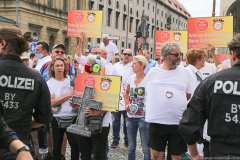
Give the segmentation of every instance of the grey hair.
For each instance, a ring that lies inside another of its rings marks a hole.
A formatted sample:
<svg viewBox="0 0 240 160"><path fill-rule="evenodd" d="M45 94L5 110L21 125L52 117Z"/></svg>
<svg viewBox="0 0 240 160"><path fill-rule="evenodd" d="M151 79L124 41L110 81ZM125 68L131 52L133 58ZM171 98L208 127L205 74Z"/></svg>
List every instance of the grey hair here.
<svg viewBox="0 0 240 160"><path fill-rule="evenodd" d="M172 50L175 48L180 48L180 47L177 43L173 43L168 42L164 43L163 43L161 47L161 55L162 57L166 57L167 55L171 54Z"/></svg>

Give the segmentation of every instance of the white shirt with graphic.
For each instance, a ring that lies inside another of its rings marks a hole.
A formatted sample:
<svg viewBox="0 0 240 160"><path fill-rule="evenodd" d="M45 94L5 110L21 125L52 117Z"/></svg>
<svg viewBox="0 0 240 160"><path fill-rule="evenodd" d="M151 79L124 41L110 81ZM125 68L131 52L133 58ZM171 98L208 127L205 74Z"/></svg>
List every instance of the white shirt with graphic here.
<svg viewBox="0 0 240 160"><path fill-rule="evenodd" d="M70 92L72 92L72 89L70 85L70 80L71 79L67 78L63 81L58 81L54 78L50 78L47 82L47 84L49 88L51 96L55 97L56 98L66 95ZM61 104L61 108L62 109L58 110L58 107L52 107L53 112L53 116L56 117L67 117L76 116L77 114L71 106L69 102L70 101L65 101L65 102Z"/></svg>
<svg viewBox="0 0 240 160"><path fill-rule="evenodd" d="M136 86L134 82L134 80L136 76L134 75L130 77L128 85L129 83L130 87L129 95L130 103L130 114L128 111L128 117L133 118L140 118L145 117L145 113L146 109L145 104L145 89L146 83L142 81Z"/></svg>

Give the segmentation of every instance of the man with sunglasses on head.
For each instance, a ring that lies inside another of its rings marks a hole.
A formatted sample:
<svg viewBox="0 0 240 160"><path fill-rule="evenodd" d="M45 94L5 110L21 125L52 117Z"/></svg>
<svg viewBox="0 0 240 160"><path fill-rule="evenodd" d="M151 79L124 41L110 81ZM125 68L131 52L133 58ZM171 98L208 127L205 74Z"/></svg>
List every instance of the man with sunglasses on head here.
<svg viewBox="0 0 240 160"><path fill-rule="evenodd" d="M171 156L173 160L178 160L182 159L181 155L187 151L187 147L183 139L178 131L178 125L187 104L187 101L190 97L193 91L193 86L191 82L190 73L186 68L179 66L181 59L181 51L179 45L175 43L164 43L161 47L161 57L163 58L163 62L158 66L151 69L146 75L142 83L146 82L146 113L145 120L150 123L149 130L149 145L153 151L153 158L163 160L165 155L166 144L168 147L168 152Z"/></svg>

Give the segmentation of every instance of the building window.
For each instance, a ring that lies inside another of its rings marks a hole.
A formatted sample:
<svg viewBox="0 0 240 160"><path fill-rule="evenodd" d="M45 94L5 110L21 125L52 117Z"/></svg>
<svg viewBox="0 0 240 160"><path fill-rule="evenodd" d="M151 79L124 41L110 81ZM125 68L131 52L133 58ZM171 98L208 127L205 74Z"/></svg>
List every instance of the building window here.
<svg viewBox="0 0 240 160"><path fill-rule="evenodd" d="M66 11L68 10L68 4L67 0L63 0L63 10Z"/></svg>
<svg viewBox="0 0 240 160"><path fill-rule="evenodd" d="M148 11L150 8L150 4L148 2Z"/></svg>
<svg viewBox="0 0 240 160"><path fill-rule="evenodd" d="M99 5L99 10L103 10L104 6L100 4Z"/></svg>
<svg viewBox="0 0 240 160"><path fill-rule="evenodd" d="M139 4L139 0L137 0L137 4Z"/></svg>
<svg viewBox="0 0 240 160"><path fill-rule="evenodd" d="M52 0L48 0L47 3L48 7L52 8L53 6L52 7L53 3L52 5Z"/></svg>
<svg viewBox="0 0 240 160"><path fill-rule="evenodd" d="M49 47L50 49L54 46L55 42L54 36L52 35L50 35L49 40Z"/></svg>
<svg viewBox="0 0 240 160"><path fill-rule="evenodd" d="M119 8L119 2L117 0L116 7L118 10Z"/></svg>
<svg viewBox="0 0 240 160"><path fill-rule="evenodd" d="M100 38L97 38L97 43L100 44L101 40Z"/></svg>
<svg viewBox="0 0 240 160"><path fill-rule="evenodd" d="M163 16L163 11L161 11L161 16Z"/></svg>
<svg viewBox="0 0 240 160"><path fill-rule="evenodd" d="M155 11L155 7L153 5L153 13Z"/></svg>
<svg viewBox="0 0 240 160"><path fill-rule="evenodd" d="M157 8L157 14L161 13L160 12L159 8L158 10Z"/></svg>
<svg viewBox="0 0 240 160"><path fill-rule="evenodd" d="M133 17L130 17L130 21L129 32L132 32L133 19Z"/></svg>
<svg viewBox="0 0 240 160"><path fill-rule="evenodd" d="M76 9L80 9L80 5L81 5L79 0L76 0Z"/></svg>
<svg viewBox="0 0 240 160"><path fill-rule="evenodd" d="M143 8L145 5L145 0L143 0Z"/></svg>
<svg viewBox="0 0 240 160"><path fill-rule="evenodd" d="M152 26L151 35L152 38L153 36L155 29L154 31L155 27L156 26Z"/></svg>
<svg viewBox="0 0 240 160"><path fill-rule="evenodd" d="M118 29L119 21L120 12L116 12L116 17L115 24L115 28Z"/></svg>
<svg viewBox="0 0 240 160"><path fill-rule="evenodd" d="M174 18L173 16L173 23L175 19Z"/></svg>
<svg viewBox="0 0 240 160"><path fill-rule="evenodd" d="M123 29L125 32L125 27L127 16L128 15L123 14Z"/></svg>
<svg viewBox="0 0 240 160"><path fill-rule="evenodd" d="M129 49L131 49L131 43L129 43L128 46Z"/></svg>
<svg viewBox="0 0 240 160"><path fill-rule="evenodd" d="M138 29L139 23L140 21L137 19L136 20L136 27L135 32L138 32L140 30Z"/></svg>
<svg viewBox="0 0 240 160"><path fill-rule="evenodd" d="M107 26L111 26L111 19L112 9L108 8L108 15Z"/></svg>
<svg viewBox="0 0 240 160"><path fill-rule="evenodd" d="M125 45L125 44L126 43L122 42L122 46L124 49Z"/></svg>
<svg viewBox="0 0 240 160"><path fill-rule="evenodd" d="M90 10L93 10L94 6L94 1L90 1L90 7L89 5Z"/></svg>

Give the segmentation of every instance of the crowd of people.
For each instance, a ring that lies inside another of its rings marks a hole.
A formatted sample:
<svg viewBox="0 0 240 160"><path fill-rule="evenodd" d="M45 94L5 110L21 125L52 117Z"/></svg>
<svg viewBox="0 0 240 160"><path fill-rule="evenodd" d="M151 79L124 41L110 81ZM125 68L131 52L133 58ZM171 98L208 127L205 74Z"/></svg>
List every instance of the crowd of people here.
<svg viewBox="0 0 240 160"><path fill-rule="evenodd" d="M238 102L239 96L238 79L240 58L240 35L236 35L228 45L232 67L220 62L215 53L215 48L211 45L204 49L194 48L183 54L178 44L166 42L161 47L161 55L157 55L155 60L151 59L150 54L146 49L142 48L142 40L138 39L138 50L135 57L133 51L129 48L120 53L116 45L110 41L107 34L103 34L101 44L83 53L83 42L86 34L82 33L74 56L66 52L64 44L57 44L50 48L47 42L38 42L35 54L29 52L28 44L31 40L29 33L23 35L17 27L0 27L0 74L0 100L1 104L0 135L0 141L4 146L0 145L0 159L13 160L29 160L33 159L30 153L31 149L30 136L32 128L38 128L38 134L39 152L47 153L45 159L61 160L65 158L67 140L71 149L71 160L79 160L108 160L109 147L116 148L120 145L120 132L122 123L124 138L124 146L128 148L128 160L136 160L136 139L139 132L144 160L162 160L166 159L179 160L188 153L192 158L197 160L206 157L224 158L240 157L240 136L238 115L240 111ZM113 75L122 77L118 111L112 113L87 107L84 111L85 117L102 117L101 132L88 137L81 136L67 132L67 128L76 122L78 110L70 101L74 88L72 81L80 73L99 75ZM108 142L110 126L112 129L112 141ZM208 59L211 54L211 60Z"/></svg>

